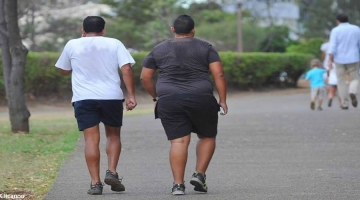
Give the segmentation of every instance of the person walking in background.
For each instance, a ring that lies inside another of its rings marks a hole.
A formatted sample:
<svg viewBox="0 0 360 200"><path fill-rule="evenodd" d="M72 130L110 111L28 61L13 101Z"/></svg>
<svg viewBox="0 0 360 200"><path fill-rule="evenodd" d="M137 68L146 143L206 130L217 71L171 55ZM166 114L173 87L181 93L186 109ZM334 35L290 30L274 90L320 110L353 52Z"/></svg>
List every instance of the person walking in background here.
<svg viewBox="0 0 360 200"><path fill-rule="evenodd" d="M324 74L326 74L326 70L323 68L321 63L319 59L314 59L311 61L311 65L312 69L311 70L307 72L305 79L310 81L311 91L311 100L310 107L313 111L315 109L315 105L316 99L318 102L317 109L322 111L322 103L326 92L325 85Z"/></svg>
<svg viewBox="0 0 360 200"><path fill-rule="evenodd" d="M347 15L343 14L338 14L336 17L338 26L332 29L330 35L330 44L328 52L329 54L329 64L328 62L329 69L333 69L332 68L333 63L335 63L336 69L336 73L338 81L338 88L341 100L341 109L348 109L348 104L349 102L348 97L350 92L351 103L356 108L358 103L356 95L357 93L359 82L359 71L360 49L360 29L358 26L350 24ZM348 72L350 80L349 89L346 83L346 74Z"/></svg>
<svg viewBox="0 0 360 200"><path fill-rule="evenodd" d="M141 75L141 80L144 88L152 97L156 103L155 110L155 118L160 118L167 137L171 144L169 155L171 169L173 174L173 178L172 195L179 195L185 194L184 176L188 153L188 148L191 136L191 132L197 133L199 139L196 149L196 168L189 183L195 186L194 190L200 192L207 192L208 188L206 182L206 171L208 167L215 150L219 108L223 111L222 115L226 115L228 111L226 100L227 89L226 82L220 58L216 50L207 42L194 38L195 31L193 19L187 15L181 15L175 20L171 31L175 34L174 38L165 41L154 47L144 60ZM209 76L209 72L212 74L219 97L219 104L213 93L213 84ZM156 84L156 89L153 81L153 77L156 70L159 70L158 78Z"/></svg>
<svg viewBox="0 0 360 200"><path fill-rule="evenodd" d="M329 64L328 66L329 59L329 55L327 52L329 48L329 42L327 41L321 45L320 49L322 53L323 66L328 72L327 82L328 94L328 107L331 107L333 98L336 96L337 92L337 83L338 83L336 75L336 66L333 65L331 69L329 69ZM339 96L339 100L341 106L341 99Z"/></svg>
<svg viewBox="0 0 360 200"><path fill-rule="evenodd" d="M104 181L106 184L111 185L111 190L120 192L126 190L118 176L117 169L118 162L121 150L120 131L122 124L124 95L120 86L119 67L121 70L122 76L127 90L126 109L131 110L135 108L137 104L135 97L133 75L131 67L135 62L131 55L120 41L114 38L102 37L105 33L105 23L104 19L98 16L88 16L83 21L82 37L77 39L70 40L65 46L55 66L61 70L62 74L71 74L71 78L73 94L72 102L79 130L83 131L85 140L85 157L87 165L91 178L90 188L87 194L96 195L101 195L103 190L103 185L100 179L100 153L99 146L100 138L99 123L102 122L105 126L105 131L107 139L106 151L108 160L108 167Z"/></svg>

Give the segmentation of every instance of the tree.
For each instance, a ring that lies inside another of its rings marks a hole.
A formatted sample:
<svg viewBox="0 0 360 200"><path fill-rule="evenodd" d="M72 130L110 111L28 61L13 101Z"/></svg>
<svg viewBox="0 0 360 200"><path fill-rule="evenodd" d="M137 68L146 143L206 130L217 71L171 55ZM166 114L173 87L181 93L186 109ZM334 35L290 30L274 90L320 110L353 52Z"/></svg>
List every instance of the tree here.
<svg viewBox="0 0 360 200"><path fill-rule="evenodd" d="M267 35L266 39L261 42L260 45L259 50L262 52L285 52L287 47L290 45L295 44L296 42L289 38L289 28L285 26L275 26L267 28Z"/></svg>
<svg viewBox="0 0 360 200"><path fill-rule="evenodd" d="M10 120L12 132L17 133L29 133L29 121L30 113L26 105L24 91L24 80L25 66L28 50L22 43L18 23L17 0L0 0L0 39L4 81Z"/></svg>
<svg viewBox="0 0 360 200"><path fill-rule="evenodd" d="M295 44L291 45L286 48L286 52L294 53L298 53L311 54L315 57L319 59L322 59L322 54L320 49L321 45L325 42L323 39L318 38L314 38L303 42L299 44Z"/></svg>
<svg viewBox="0 0 360 200"><path fill-rule="evenodd" d="M169 0L165 1L161 0L139 0L135 1L131 0L103 0L101 2L112 6L116 15L113 19L120 26L123 24L128 27L132 27L132 30L123 30L127 33L122 33L120 34L129 40L124 40L113 34L113 32L108 32L107 35L117 38L124 42L125 46L135 48L142 50L149 50L157 44L173 36L170 30L170 26L172 25L172 21L177 17L180 12L183 11L180 5L183 0ZM133 41L139 41L136 45ZM122 27L117 29L123 29Z"/></svg>
<svg viewBox="0 0 360 200"><path fill-rule="evenodd" d="M349 16L350 22L357 25L360 25L360 15L359 11L360 7L360 0L298 0L301 10L301 22L304 27L304 37L309 38L314 38L318 37L323 38L327 38L332 28L336 27L336 15L340 13L344 13Z"/></svg>

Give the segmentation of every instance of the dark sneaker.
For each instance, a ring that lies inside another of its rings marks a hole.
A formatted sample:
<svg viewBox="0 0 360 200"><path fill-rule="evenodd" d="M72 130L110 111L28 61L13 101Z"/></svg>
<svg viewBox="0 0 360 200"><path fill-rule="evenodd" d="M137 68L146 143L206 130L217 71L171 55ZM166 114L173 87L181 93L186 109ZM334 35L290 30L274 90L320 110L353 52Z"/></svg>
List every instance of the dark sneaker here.
<svg viewBox="0 0 360 200"><path fill-rule="evenodd" d="M314 110L315 108L315 102L311 102L310 106L311 110Z"/></svg>
<svg viewBox="0 0 360 200"><path fill-rule="evenodd" d="M102 195L103 188L103 184L100 182L97 183L93 185L90 182L90 188L87 193L91 195Z"/></svg>
<svg viewBox="0 0 360 200"><path fill-rule="evenodd" d="M172 195L184 195L185 193L185 185L183 184L173 184L172 191L171 190Z"/></svg>
<svg viewBox="0 0 360 200"><path fill-rule="evenodd" d="M194 172L190 181L190 185L191 184L195 186L194 190L200 192L207 192L208 186L207 188L206 181L206 175L202 175L201 173Z"/></svg>
<svg viewBox="0 0 360 200"><path fill-rule="evenodd" d="M106 175L104 181L106 184L111 186L111 190L114 191L120 192L125 191L125 187L124 186L121 182L122 182L122 178L123 177L119 178L117 172L116 174L111 172L111 171L107 170L106 173Z"/></svg>
<svg viewBox="0 0 360 200"><path fill-rule="evenodd" d="M357 107L358 101L357 103L357 99L355 95L356 94L351 93L350 96L352 104L354 107Z"/></svg>
<svg viewBox="0 0 360 200"><path fill-rule="evenodd" d="M349 109L348 106L340 106L342 110L348 110Z"/></svg>
<svg viewBox="0 0 360 200"><path fill-rule="evenodd" d="M333 98L329 99L328 103L328 107L331 107L332 105L332 99Z"/></svg>

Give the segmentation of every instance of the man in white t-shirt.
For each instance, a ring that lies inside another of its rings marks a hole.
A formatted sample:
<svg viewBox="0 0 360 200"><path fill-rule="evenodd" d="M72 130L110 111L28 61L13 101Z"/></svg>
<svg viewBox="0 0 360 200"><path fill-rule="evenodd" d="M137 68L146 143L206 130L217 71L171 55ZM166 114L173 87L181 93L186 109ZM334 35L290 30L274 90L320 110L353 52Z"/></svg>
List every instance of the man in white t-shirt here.
<svg viewBox="0 0 360 200"><path fill-rule="evenodd" d="M111 190L120 192L126 190L116 170L121 150L120 132L122 124L124 95L121 89L121 83L119 73L119 68L121 69L122 77L127 90L127 97L125 102L127 111L135 108L137 104L135 97L133 75L131 67L135 62L131 55L120 41L114 38L102 37L105 33L105 23L104 19L98 16L89 16L84 19L83 24L82 37L77 39L70 40L65 46L63 51L55 65L64 75L71 74L71 78L73 94L72 101L79 130L83 131L85 140L85 157L91 178L90 188L87 193L93 195L98 195L102 194L103 188L99 173L100 154L99 145L100 138L99 123L102 122L105 126L107 141L106 151L108 159L108 169L105 176L104 182L111 186Z"/></svg>

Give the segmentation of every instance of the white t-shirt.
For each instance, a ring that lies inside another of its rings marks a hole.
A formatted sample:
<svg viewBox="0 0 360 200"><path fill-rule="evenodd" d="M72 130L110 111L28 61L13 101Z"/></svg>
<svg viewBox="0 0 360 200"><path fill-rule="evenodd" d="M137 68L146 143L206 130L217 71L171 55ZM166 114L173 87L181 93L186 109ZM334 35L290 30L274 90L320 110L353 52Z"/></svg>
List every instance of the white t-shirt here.
<svg viewBox="0 0 360 200"><path fill-rule="evenodd" d="M327 52L329 48L329 42L325 42L327 43L323 43L320 48L321 51L325 52L326 55L323 62L323 66L326 70L327 69L329 68L328 64L329 60L329 54ZM336 68L334 63L332 67L332 68L329 73L328 82L328 84L333 85L337 85Z"/></svg>
<svg viewBox="0 0 360 200"><path fill-rule="evenodd" d="M321 51L325 53L325 57L323 61L323 66L326 70L328 68L329 54L327 53L329 46L329 42L326 42L322 44L320 48Z"/></svg>
<svg viewBox="0 0 360 200"><path fill-rule="evenodd" d="M65 70L72 70L71 78L72 82L72 89L73 93L72 102L89 99L106 100L118 100L125 99L120 85L121 83L119 73L119 68L129 63L133 66L135 62L131 55L122 43L117 39L100 36L96 36L94 37L84 37L71 40L65 45L64 49L55 65L58 68Z"/></svg>

